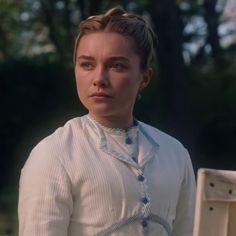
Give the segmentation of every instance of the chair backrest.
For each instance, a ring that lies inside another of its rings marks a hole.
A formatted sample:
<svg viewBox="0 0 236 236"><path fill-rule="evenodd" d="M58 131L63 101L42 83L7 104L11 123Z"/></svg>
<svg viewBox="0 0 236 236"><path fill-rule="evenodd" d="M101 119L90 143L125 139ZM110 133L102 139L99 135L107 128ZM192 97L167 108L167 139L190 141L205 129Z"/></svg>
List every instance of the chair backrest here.
<svg viewBox="0 0 236 236"><path fill-rule="evenodd" d="M236 171L219 170L211 169L199 169L197 179L197 187L196 206L195 213L194 232L193 236L236 236Z"/></svg>

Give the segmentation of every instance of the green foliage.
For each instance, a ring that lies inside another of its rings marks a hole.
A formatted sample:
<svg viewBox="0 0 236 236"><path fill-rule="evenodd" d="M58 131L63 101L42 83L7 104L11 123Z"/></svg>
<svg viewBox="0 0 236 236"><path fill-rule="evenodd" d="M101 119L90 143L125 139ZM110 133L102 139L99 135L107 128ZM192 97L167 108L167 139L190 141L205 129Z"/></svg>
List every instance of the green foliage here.
<svg viewBox="0 0 236 236"><path fill-rule="evenodd" d="M0 212L0 235L16 236L18 235L17 224L17 211L16 213L18 198L17 189L12 189L8 188L1 189L0 194L0 207L1 211Z"/></svg>
<svg viewBox="0 0 236 236"><path fill-rule="evenodd" d="M1 144L0 155L1 177L0 186L13 181L14 183L18 178L19 170L27 157L30 150L36 143L70 118L83 111L77 97L73 75L73 70L64 66L59 62L49 63L47 58L39 58L38 61L35 57L34 61L27 59L16 60L7 62L0 64L0 73L1 81L0 90L1 108L4 112L0 119L0 131ZM10 168L13 171L9 178L7 174Z"/></svg>
<svg viewBox="0 0 236 236"><path fill-rule="evenodd" d="M10 58L14 52L14 46L15 40L20 31L20 27L19 16L20 15L19 6L20 5L19 1L14 1L0 0L0 36L1 34L0 41L0 61L6 59Z"/></svg>
<svg viewBox="0 0 236 236"><path fill-rule="evenodd" d="M214 63L214 61L209 60L206 62L199 63L191 67L192 82L193 94L193 102L195 110L195 116L198 117L200 123L206 123L210 121L214 117L218 115L236 115L236 111L235 107L236 103L236 75L235 71L236 65L236 58L233 52L225 55L218 63Z"/></svg>
<svg viewBox="0 0 236 236"><path fill-rule="evenodd" d="M236 154L235 148L236 138L236 74L236 57L234 52L229 52L224 54L218 62L208 60L194 65L190 68L192 87L192 109L194 120L198 135L198 146L199 152L208 157L210 161L212 157L216 163L218 158L224 155L224 160L229 162L228 167L233 168L232 162L228 160Z"/></svg>

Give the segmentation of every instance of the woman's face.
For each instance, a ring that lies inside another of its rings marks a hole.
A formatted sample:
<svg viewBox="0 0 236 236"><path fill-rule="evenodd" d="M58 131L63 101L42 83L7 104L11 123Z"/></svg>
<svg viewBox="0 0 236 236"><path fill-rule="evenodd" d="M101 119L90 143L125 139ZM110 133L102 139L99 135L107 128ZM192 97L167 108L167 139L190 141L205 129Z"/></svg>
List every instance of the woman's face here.
<svg viewBox="0 0 236 236"><path fill-rule="evenodd" d="M127 128L133 123L133 111L134 105L138 91L142 90L149 83L152 72L151 67L144 72L140 71L140 58L134 51L132 41L121 35L122 34L107 32L97 32L84 35L81 39L77 49L75 70L75 74L78 94L80 99L83 104L89 111L89 112L96 120L104 125L111 127Z"/></svg>

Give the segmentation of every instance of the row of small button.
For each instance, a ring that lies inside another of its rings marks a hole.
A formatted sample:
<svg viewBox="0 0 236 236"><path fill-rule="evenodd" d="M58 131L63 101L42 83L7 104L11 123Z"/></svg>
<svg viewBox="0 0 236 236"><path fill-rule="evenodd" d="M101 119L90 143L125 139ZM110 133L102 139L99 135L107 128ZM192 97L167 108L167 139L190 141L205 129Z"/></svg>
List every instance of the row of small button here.
<svg viewBox="0 0 236 236"><path fill-rule="evenodd" d="M145 227L149 226L148 225L147 219L146 221L145 218L142 222L142 226Z"/></svg>
<svg viewBox="0 0 236 236"><path fill-rule="evenodd" d="M144 196L141 200L143 204L147 204L149 202L147 198L145 197Z"/></svg>
<svg viewBox="0 0 236 236"><path fill-rule="evenodd" d="M137 179L138 177L138 181L143 182L145 179L143 175L138 175Z"/></svg>
<svg viewBox="0 0 236 236"><path fill-rule="evenodd" d="M145 179L145 177L141 174L140 173L137 177L137 178L139 182L143 182ZM148 222L147 219L143 219L141 223L144 228L146 228L148 226ZM147 197L143 197L142 199L141 197L141 201L143 204L147 204L149 201Z"/></svg>

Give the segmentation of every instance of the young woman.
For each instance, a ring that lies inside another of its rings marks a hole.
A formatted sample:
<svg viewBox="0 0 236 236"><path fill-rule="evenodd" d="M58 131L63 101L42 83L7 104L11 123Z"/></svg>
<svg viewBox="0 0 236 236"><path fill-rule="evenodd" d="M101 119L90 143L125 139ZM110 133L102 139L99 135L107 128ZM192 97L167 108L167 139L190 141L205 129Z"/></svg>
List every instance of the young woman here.
<svg viewBox="0 0 236 236"><path fill-rule="evenodd" d="M34 148L22 171L20 183L19 206L19 236L102 236L106 235L121 236L137 236L141 235L158 236L192 236L195 196L195 180L190 159L187 151L178 141L157 129L135 119L133 115L134 104L141 91L148 85L153 72L150 66L155 40L153 32L143 19L136 15L128 13L118 8L114 8L102 15L92 16L80 23L80 32L76 40L74 56L76 81L78 94L81 101L88 110L88 114L68 121L65 125L43 140Z"/></svg>

